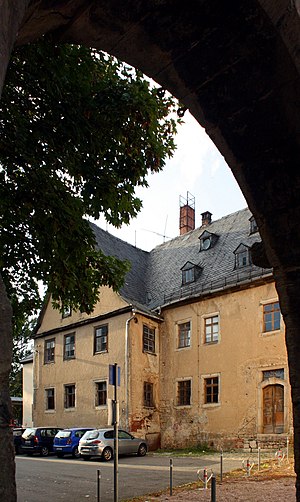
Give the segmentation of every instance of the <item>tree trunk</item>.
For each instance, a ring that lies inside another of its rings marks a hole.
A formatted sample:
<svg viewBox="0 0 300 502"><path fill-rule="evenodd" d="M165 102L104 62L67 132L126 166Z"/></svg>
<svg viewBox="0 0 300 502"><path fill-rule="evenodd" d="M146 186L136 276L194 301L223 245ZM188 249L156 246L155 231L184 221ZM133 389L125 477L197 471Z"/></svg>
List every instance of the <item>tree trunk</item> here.
<svg viewBox="0 0 300 502"><path fill-rule="evenodd" d="M10 58L11 52L13 48L19 27L24 16L27 7L29 3L29 0L0 0L0 56L0 95L1 95L5 77L7 68Z"/></svg>
<svg viewBox="0 0 300 502"><path fill-rule="evenodd" d="M10 426L10 422L12 417L11 402L9 392L9 375L11 367L12 355L12 308L7 296L4 284L0 275L0 370L0 467L0 500L4 502L16 502L15 464L14 459L14 451L12 431Z"/></svg>

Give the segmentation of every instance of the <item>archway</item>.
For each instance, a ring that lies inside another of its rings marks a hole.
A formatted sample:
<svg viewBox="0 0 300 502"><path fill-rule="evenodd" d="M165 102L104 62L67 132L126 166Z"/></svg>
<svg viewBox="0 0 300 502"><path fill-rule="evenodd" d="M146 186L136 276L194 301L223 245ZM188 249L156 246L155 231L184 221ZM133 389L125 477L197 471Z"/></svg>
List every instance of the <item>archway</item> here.
<svg viewBox="0 0 300 502"><path fill-rule="evenodd" d="M6 2L2 0L4 21L0 45L4 69L15 38L20 45L50 31L54 40L88 44L107 51L137 67L175 94L190 110L220 150L233 172L257 221L266 251L260 247L254 257L256 261L268 260L273 269L287 331L287 343L294 412L296 472L300 472L300 385L297 368L300 352L300 302L299 298L300 278L300 204L299 200L300 180L298 169L300 154L300 116L298 112L300 100L299 2L264 0L231 1L226 3L215 0L192 1L188 3L163 1L140 2L129 0L96 1L90 0L31 0Z"/></svg>

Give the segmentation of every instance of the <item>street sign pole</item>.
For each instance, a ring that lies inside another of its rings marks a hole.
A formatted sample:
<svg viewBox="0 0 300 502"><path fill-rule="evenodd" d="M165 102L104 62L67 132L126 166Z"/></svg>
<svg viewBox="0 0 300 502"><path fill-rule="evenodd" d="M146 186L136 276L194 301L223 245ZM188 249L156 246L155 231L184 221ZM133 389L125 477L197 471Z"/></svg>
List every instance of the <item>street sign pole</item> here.
<svg viewBox="0 0 300 502"><path fill-rule="evenodd" d="M114 502L118 502L118 394L117 390L118 384L118 367L116 362L114 365L114 415L113 413L114 419Z"/></svg>

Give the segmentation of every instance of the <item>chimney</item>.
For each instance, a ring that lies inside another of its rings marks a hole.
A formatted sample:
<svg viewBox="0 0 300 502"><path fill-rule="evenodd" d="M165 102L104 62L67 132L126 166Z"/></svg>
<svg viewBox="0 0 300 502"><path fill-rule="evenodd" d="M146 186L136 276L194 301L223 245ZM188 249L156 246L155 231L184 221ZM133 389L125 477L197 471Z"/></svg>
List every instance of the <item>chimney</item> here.
<svg viewBox="0 0 300 502"><path fill-rule="evenodd" d="M179 223L180 235L183 235L190 231L195 229L195 198L188 191L186 199L180 195L180 214Z"/></svg>
<svg viewBox="0 0 300 502"><path fill-rule="evenodd" d="M212 213L211 213L208 211L201 213L202 219L202 226L207 226L211 223L212 219L211 216L212 218Z"/></svg>

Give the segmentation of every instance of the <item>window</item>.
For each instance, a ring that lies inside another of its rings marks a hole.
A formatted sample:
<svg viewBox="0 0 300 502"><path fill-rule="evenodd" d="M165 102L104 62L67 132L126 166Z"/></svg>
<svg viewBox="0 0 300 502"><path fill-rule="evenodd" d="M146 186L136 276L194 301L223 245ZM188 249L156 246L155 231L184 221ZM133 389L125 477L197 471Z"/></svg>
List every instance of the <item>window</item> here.
<svg viewBox="0 0 300 502"><path fill-rule="evenodd" d="M258 226L255 220L254 216L251 216L250 220L249 218L250 224L250 234L252 234L258 232Z"/></svg>
<svg viewBox="0 0 300 502"><path fill-rule="evenodd" d="M71 316L72 312L71 307L66 305L64 305L62 311L62 318L65 318Z"/></svg>
<svg viewBox="0 0 300 502"><path fill-rule="evenodd" d="M219 401L219 377L212 377L208 378L204 378L204 396L205 404L218 403Z"/></svg>
<svg viewBox="0 0 300 502"><path fill-rule="evenodd" d="M67 409L71 408L75 408L75 385L73 384L69 385L65 385L65 394L64 399L65 397L64 406Z"/></svg>
<svg viewBox="0 0 300 502"><path fill-rule="evenodd" d="M144 406L147 407L154 407L153 392L153 384L148 382L144 382Z"/></svg>
<svg viewBox="0 0 300 502"><path fill-rule="evenodd" d="M195 279L194 268L195 267L187 269L186 270L182 270L182 283L183 285L189 283L194 282Z"/></svg>
<svg viewBox="0 0 300 502"><path fill-rule="evenodd" d="M51 363L55 361L55 338L50 339L46 340L45 339L44 354L44 363L46 364Z"/></svg>
<svg viewBox="0 0 300 502"><path fill-rule="evenodd" d="M71 335L66 335L64 338L64 359L70 359L75 358L75 334L69 334Z"/></svg>
<svg viewBox="0 0 300 502"><path fill-rule="evenodd" d="M108 348L108 325L102 325L95 329L94 338L94 353L101 352L107 352Z"/></svg>
<svg viewBox="0 0 300 502"><path fill-rule="evenodd" d="M199 238L200 242L200 252L202 251L206 251L214 246L218 239L218 237L217 235L207 231L206 229L200 236Z"/></svg>
<svg viewBox="0 0 300 502"><path fill-rule="evenodd" d="M216 315L211 317L205 318L205 343L209 344L210 343L214 343L218 342L219 338L219 317L220 316Z"/></svg>
<svg viewBox="0 0 300 502"><path fill-rule="evenodd" d="M234 251L235 257L235 267L236 269L243 268L249 265L251 265L251 259L250 248L244 244L240 244L236 250Z"/></svg>
<svg viewBox="0 0 300 502"><path fill-rule="evenodd" d="M284 380L284 370L285 369L281 368L280 369L266 370L262 372L263 374L263 379L264 381L269 379L271 378L275 378Z"/></svg>
<svg viewBox="0 0 300 502"><path fill-rule="evenodd" d="M100 382L96 382L96 391L95 402L95 406L105 406L107 403L107 383L106 381L102 381Z"/></svg>
<svg viewBox="0 0 300 502"><path fill-rule="evenodd" d="M278 330L280 329L280 309L279 302L275 302L273 303L267 304L263 306L263 316L264 326L263 330L264 332L268 332Z"/></svg>
<svg viewBox="0 0 300 502"><path fill-rule="evenodd" d="M46 410L54 410L55 408L55 392L54 388L49 388L45 390L46 396Z"/></svg>
<svg viewBox="0 0 300 502"><path fill-rule="evenodd" d="M191 380L183 380L185 381L180 381L178 382L177 395L177 405L180 406L186 406L191 404Z"/></svg>
<svg viewBox="0 0 300 502"><path fill-rule="evenodd" d="M149 327L145 325L143 327L143 351L146 352L155 353L155 329Z"/></svg>
<svg viewBox="0 0 300 502"><path fill-rule="evenodd" d="M182 323L178 325L178 348L190 347L191 337L191 331L190 322L185 322L187 323Z"/></svg>

